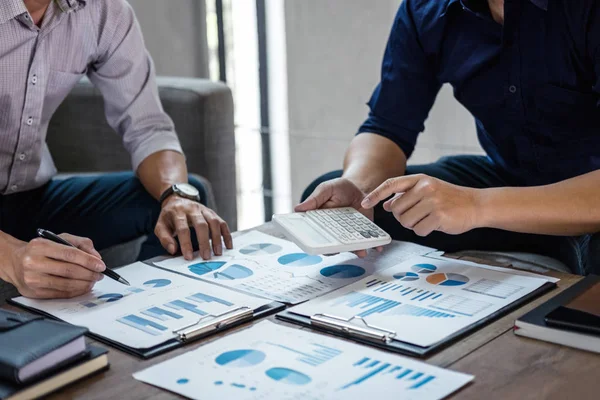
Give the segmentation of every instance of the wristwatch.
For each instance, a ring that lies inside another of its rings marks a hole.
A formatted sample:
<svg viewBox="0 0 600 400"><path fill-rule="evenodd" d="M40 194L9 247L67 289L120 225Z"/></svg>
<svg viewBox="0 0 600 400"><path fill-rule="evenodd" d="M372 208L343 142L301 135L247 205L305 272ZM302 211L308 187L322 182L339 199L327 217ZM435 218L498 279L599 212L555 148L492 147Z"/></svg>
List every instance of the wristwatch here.
<svg viewBox="0 0 600 400"><path fill-rule="evenodd" d="M192 200L199 202L201 200L199 191L193 186L187 183L178 183L180 184L175 184L168 188L160 197L159 201L161 205L168 197L174 194L180 197Z"/></svg>

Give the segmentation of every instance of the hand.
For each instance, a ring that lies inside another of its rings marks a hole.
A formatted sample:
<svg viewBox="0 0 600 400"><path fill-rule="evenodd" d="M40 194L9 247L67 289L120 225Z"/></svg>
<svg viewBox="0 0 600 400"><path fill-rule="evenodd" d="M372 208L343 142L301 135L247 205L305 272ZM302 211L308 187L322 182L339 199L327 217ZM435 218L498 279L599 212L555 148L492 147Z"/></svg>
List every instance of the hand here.
<svg viewBox="0 0 600 400"><path fill-rule="evenodd" d="M34 239L28 243L15 240L12 244L13 249L7 273L7 280L14 285L23 296L33 298L70 298L85 294L91 290L96 282L104 278L101 273L106 267L90 239L75 236L67 234L58 235L78 248L73 248L41 238Z"/></svg>
<svg viewBox="0 0 600 400"><path fill-rule="evenodd" d="M372 208L366 209L361 207L361 203L366 194L360 190L354 183L347 179L343 178L339 178L321 183L309 197L303 202L295 207L295 212L303 212L316 209L327 208L352 207L365 215L372 221L374 220L374 213ZM364 257L368 254L365 249L354 253L360 257ZM380 251L383 249L379 246L376 250Z"/></svg>
<svg viewBox="0 0 600 400"><path fill-rule="evenodd" d="M367 196L362 203L363 208L371 208L395 193L397 195L383 204L385 211L392 212L403 227L413 230L418 236L426 236L435 231L439 231L449 234L461 234L477 227L477 212L479 200L479 192L475 189L455 185L421 174L389 179L382 184Z"/></svg>
<svg viewBox="0 0 600 400"><path fill-rule="evenodd" d="M178 249L177 242L173 237L178 237L181 250L186 260L193 260L193 249L190 231L190 227L195 229L201 257L206 260L211 259L211 249L209 237L212 241L212 249L217 256L222 255L222 236L227 249L233 249L232 237L227 223L213 211L200 203L171 194L163 203L161 213L155 229L155 233L163 246L171 254L175 254Z"/></svg>

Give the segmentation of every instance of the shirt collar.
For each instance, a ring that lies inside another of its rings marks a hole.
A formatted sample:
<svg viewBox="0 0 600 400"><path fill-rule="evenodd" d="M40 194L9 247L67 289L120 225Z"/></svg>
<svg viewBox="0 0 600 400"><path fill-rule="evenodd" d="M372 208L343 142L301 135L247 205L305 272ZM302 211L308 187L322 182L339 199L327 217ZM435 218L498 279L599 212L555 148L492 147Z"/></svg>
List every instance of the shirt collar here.
<svg viewBox="0 0 600 400"><path fill-rule="evenodd" d="M83 0L55 0L55 2L60 10L65 13L69 13L77 10L81 8L86 5L84 4L87 3Z"/></svg>
<svg viewBox="0 0 600 400"><path fill-rule="evenodd" d="M27 10L22 0L3 0L0 5L0 25L18 16L27 12Z"/></svg>
<svg viewBox="0 0 600 400"><path fill-rule="evenodd" d="M539 8L545 11L547 11L548 7L548 4L549 0L530 0L530 2ZM449 0L442 15L442 16L446 14L447 13L449 8L453 6L455 4L459 4L463 6L464 8L463 0Z"/></svg>
<svg viewBox="0 0 600 400"><path fill-rule="evenodd" d="M3 24L16 17L27 12L27 9L22 0L0 0L0 24ZM69 13L77 10L85 6L86 2L83 0L54 0L60 10L65 13Z"/></svg>

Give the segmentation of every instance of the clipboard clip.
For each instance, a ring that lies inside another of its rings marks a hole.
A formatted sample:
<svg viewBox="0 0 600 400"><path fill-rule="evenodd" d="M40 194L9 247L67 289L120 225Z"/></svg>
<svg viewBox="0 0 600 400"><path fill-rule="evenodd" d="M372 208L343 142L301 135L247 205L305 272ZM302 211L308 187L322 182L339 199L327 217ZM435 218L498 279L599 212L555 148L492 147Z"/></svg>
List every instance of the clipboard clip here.
<svg viewBox="0 0 600 400"><path fill-rule="evenodd" d="M371 341L387 343L391 342L396 337L396 332L370 325L360 316L354 316L348 319L328 314L316 314L310 317L311 325L318 327L339 331L353 337L356 337ZM354 321L361 322L360 326L352 322Z"/></svg>
<svg viewBox="0 0 600 400"><path fill-rule="evenodd" d="M196 322L174 330L173 333L177 335L180 341L187 341L204 334L222 329L230 325L252 319L254 315L253 308L243 306L233 310L217 315L207 315L202 317Z"/></svg>

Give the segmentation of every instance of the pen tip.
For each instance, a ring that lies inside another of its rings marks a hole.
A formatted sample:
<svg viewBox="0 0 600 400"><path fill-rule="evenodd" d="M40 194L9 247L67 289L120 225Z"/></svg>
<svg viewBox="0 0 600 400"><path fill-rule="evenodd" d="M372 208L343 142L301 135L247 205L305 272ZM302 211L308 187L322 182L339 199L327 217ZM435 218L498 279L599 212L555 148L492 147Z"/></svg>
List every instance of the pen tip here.
<svg viewBox="0 0 600 400"><path fill-rule="evenodd" d="M121 278L123 277L119 278L119 281L124 284L128 286L131 286L129 282L123 278Z"/></svg>

